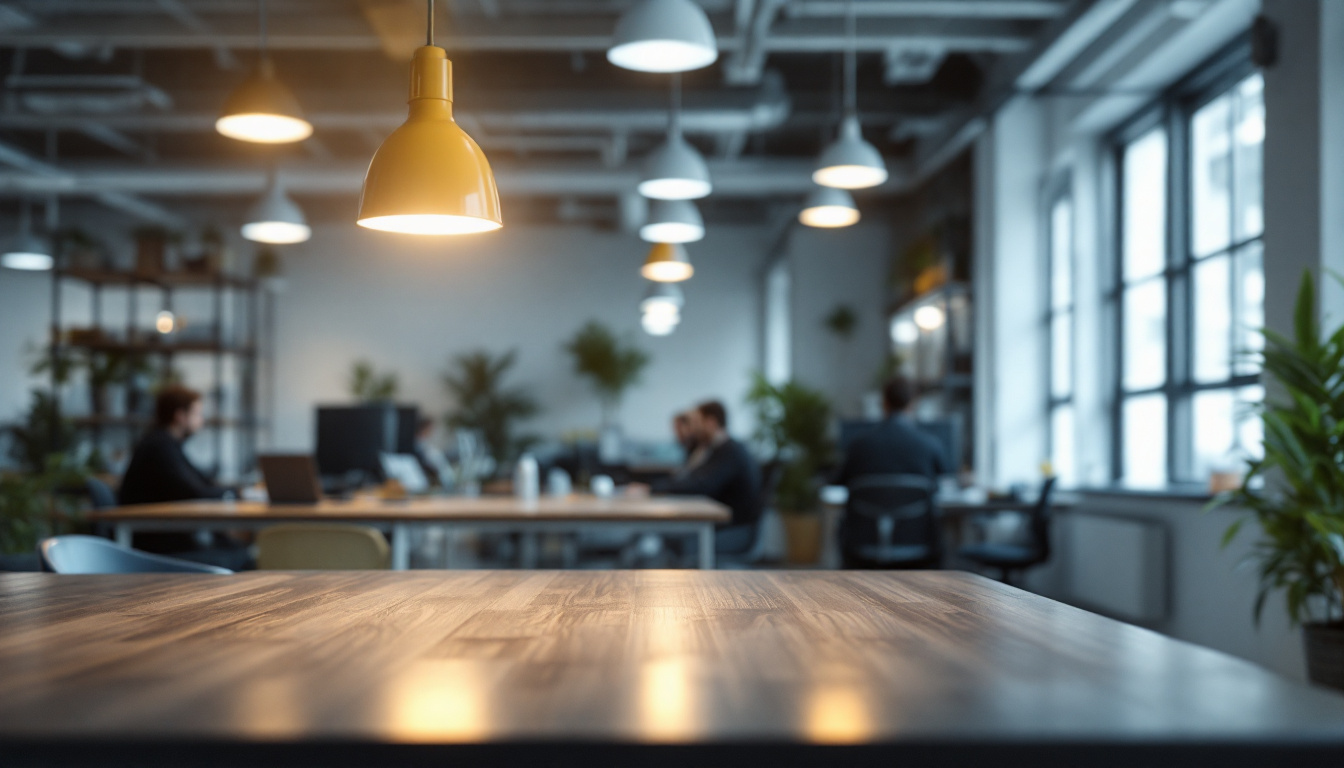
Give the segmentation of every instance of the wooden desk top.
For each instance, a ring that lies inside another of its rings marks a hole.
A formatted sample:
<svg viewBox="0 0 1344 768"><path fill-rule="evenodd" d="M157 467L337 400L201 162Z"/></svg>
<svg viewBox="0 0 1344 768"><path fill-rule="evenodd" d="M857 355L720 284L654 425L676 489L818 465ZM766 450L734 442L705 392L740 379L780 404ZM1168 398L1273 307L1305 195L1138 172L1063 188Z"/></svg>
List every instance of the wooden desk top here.
<svg viewBox="0 0 1344 768"><path fill-rule="evenodd" d="M604 499L589 495L572 495L564 498L542 497L530 503L510 496L456 497L428 497L399 501L385 501L370 497L358 497L348 500L327 500L311 505L272 505L260 502L189 501L126 506L90 513L89 519L106 522L135 521L217 521L223 519L246 521L270 520L283 521L321 520L406 522L449 521L506 521L521 520L644 522L652 520L727 523L730 519L730 509L710 499L694 497L616 497Z"/></svg>
<svg viewBox="0 0 1344 768"><path fill-rule="evenodd" d="M477 571L98 576L0 574L0 763L7 765L255 765L608 765L798 765L842 758L858 765L1190 765L1217 754L1221 766L1292 757L1294 766L1337 764L1344 751L1344 697L1281 678L1249 663L966 574L950 572Z"/></svg>

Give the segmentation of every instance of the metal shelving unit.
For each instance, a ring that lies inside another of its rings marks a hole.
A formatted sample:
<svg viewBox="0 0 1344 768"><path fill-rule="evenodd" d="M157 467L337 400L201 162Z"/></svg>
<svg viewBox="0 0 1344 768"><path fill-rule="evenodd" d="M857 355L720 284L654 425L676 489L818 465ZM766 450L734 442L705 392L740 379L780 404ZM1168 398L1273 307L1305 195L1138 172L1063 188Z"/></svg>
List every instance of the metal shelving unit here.
<svg viewBox="0 0 1344 768"><path fill-rule="evenodd" d="M206 435L212 450L211 473L245 473L254 467L259 434L270 422L270 399L258 381L272 370L270 335L273 297L256 280L221 273L167 272L149 275L135 272L64 267L59 259L52 280L50 337L47 351L52 360L52 389L59 396L61 387L55 363L71 351L138 356L156 362L161 377L173 371L178 358L207 358L211 381L203 390L207 405ZM174 311L175 300L188 292L205 293L210 309L207 334L198 338L175 338L141 326L142 291L157 292L157 311ZM100 451L112 445L128 448L152 422L152 413L131 412L129 394L126 414L91 413L75 416L72 421ZM88 289L91 323L73 334L68 326L67 286L81 284ZM125 323L112 323L105 315L105 292L118 291L125 293ZM226 384L232 384L237 398L226 398ZM226 441L236 452L226 458ZM228 432L235 432L236 440L225 441Z"/></svg>

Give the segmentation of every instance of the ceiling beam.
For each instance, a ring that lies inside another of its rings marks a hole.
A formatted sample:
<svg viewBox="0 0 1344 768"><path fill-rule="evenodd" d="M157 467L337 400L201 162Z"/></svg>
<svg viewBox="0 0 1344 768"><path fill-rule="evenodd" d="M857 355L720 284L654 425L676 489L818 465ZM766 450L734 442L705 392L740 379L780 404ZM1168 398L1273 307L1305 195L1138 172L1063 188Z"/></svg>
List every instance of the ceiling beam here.
<svg viewBox="0 0 1344 768"><path fill-rule="evenodd" d="M1051 0L865 0L852 3L855 17L870 17L875 16L898 17L997 19L1050 19L1063 15L1067 10L1067 1ZM801 0L790 3L786 12L789 17L815 18L820 17L844 17L849 4L827 0Z"/></svg>
<svg viewBox="0 0 1344 768"><path fill-rule="evenodd" d="M264 189L268 180L266 168L229 165L160 168L139 166L110 168L69 164L60 171L60 177L24 170L0 172L0 194L55 194L59 195L104 194L207 197L254 196ZM531 162L523 163L491 163L501 195L542 196L618 196L634 190L641 176L638 162L614 168L605 167L599 162ZM715 197L759 197L804 195L814 187L810 177L814 164L811 159L789 159L709 160ZM305 195L358 195L368 163L362 162L292 162L280 167L277 173L291 193ZM864 194L886 195L903 191L904 173L896 166L888 183Z"/></svg>
<svg viewBox="0 0 1344 768"><path fill-rule="evenodd" d="M107 207L129 214L141 220L172 227L184 227L184 219L162 207L116 188L92 188L84 186L78 177L54 165L32 157L19 148L0 142L0 164L14 168L13 172L0 172L0 176L15 176L30 179L31 193L36 193L39 187L43 193L64 196L91 197Z"/></svg>
<svg viewBox="0 0 1344 768"><path fill-rule="evenodd" d="M220 45L237 50L256 46L255 23L224 19L212 22L213 34L209 37L194 34L167 20L111 16L105 18L83 17L20 31L0 31L0 47L52 48L70 45L157 50L212 49ZM555 52L604 51L610 46L613 23L610 18L562 17L540 19L507 17L497 20L461 19L439 34L440 43L452 53L460 52L551 51ZM1012 21L972 19L952 22L935 19L875 18L861 24L854 44L862 51L883 51L895 44L935 41L952 51L1017 52L1031 47L1031 31ZM334 16L304 19L302 23L286 18L273 19L267 45L274 50L379 51L383 43L359 18ZM784 20L774 25L763 47L769 52L820 52L844 50L849 45L842 18ZM734 52L745 43L725 25L717 40L721 51Z"/></svg>

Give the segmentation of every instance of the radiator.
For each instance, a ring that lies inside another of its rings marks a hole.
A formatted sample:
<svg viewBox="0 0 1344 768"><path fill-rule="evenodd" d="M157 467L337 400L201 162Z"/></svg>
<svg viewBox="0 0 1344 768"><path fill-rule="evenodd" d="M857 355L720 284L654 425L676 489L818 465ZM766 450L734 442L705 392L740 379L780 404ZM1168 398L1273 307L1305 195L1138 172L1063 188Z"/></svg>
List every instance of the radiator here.
<svg viewBox="0 0 1344 768"><path fill-rule="evenodd" d="M1168 545L1166 528L1159 522L1078 512L1060 517L1064 525L1068 591L1076 603L1117 618L1142 623L1158 622L1166 618L1168 587Z"/></svg>

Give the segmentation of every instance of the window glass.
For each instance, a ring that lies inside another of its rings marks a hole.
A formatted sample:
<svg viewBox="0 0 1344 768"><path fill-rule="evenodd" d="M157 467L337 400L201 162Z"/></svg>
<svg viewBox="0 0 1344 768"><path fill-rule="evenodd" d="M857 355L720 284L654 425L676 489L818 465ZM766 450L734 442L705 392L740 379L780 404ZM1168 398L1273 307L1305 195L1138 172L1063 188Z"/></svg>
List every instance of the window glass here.
<svg viewBox="0 0 1344 768"><path fill-rule="evenodd" d="M1131 143L1124 149L1123 164L1123 272L1126 282L1162 273L1166 263L1166 197L1167 139L1164 129L1155 128Z"/></svg>
<svg viewBox="0 0 1344 768"><path fill-rule="evenodd" d="M1157 393L1126 398L1122 408L1123 435L1123 456L1122 479L1124 484L1135 487L1159 487L1165 484L1167 475L1167 403L1164 395Z"/></svg>
<svg viewBox="0 0 1344 768"><path fill-rule="evenodd" d="M1051 393L1053 398L1067 398L1072 392L1072 378L1073 346L1072 342L1073 320L1072 312L1061 312L1051 318Z"/></svg>
<svg viewBox="0 0 1344 768"><path fill-rule="evenodd" d="M1206 383L1223 381L1230 377L1232 358L1232 300L1231 255L1224 254L1196 262L1192 270L1193 308L1193 375L1196 381Z"/></svg>
<svg viewBox="0 0 1344 768"><path fill-rule="evenodd" d="M1074 410L1072 405L1066 403L1058 406L1051 412L1051 459L1055 473L1062 485L1071 486L1076 484L1074 438Z"/></svg>
<svg viewBox="0 0 1344 768"><path fill-rule="evenodd" d="M1123 309L1123 385L1126 390L1136 390L1160 386L1166 378L1166 282L1160 279L1151 279L1127 289L1124 294Z"/></svg>
<svg viewBox="0 0 1344 768"><path fill-rule="evenodd" d="M1057 201L1052 208L1051 217L1050 251L1051 285L1051 307L1057 310L1071 306L1073 299L1072 252L1072 204L1069 198L1065 197Z"/></svg>
<svg viewBox="0 0 1344 768"><path fill-rule="evenodd" d="M1259 458L1263 453L1262 439L1263 431L1255 406L1263 397L1263 388L1257 386L1235 389L1219 389L1196 392L1192 399L1193 427L1193 470L1195 479L1206 479L1213 471L1242 471L1248 459Z"/></svg>
<svg viewBox="0 0 1344 768"><path fill-rule="evenodd" d="M1210 102L1196 112L1191 121L1190 132L1191 141L1190 180L1192 256L1196 258L1224 250L1231 244L1232 186L1232 128L1233 94L1228 93Z"/></svg>
<svg viewBox="0 0 1344 768"><path fill-rule="evenodd" d="M1237 96L1233 147L1234 157L1234 194L1235 202L1234 235L1239 242L1263 234L1263 143L1265 135L1265 115L1263 97L1263 77L1257 72L1243 81L1235 90Z"/></svg>
<svg viewBox="0 0 1344 768"><path fill-rule="evenodd" d="M1254 375L1260 372L1258 354L1264 347L1263 336L1260 331L1265 325L1264 311L1265 283L1262 252L1264 247L1260 241L1253 241L1238 251L1234 263L1236 292L1234 296L1236 317L1234 360L1235 373L1239 375Z"/></svg>

